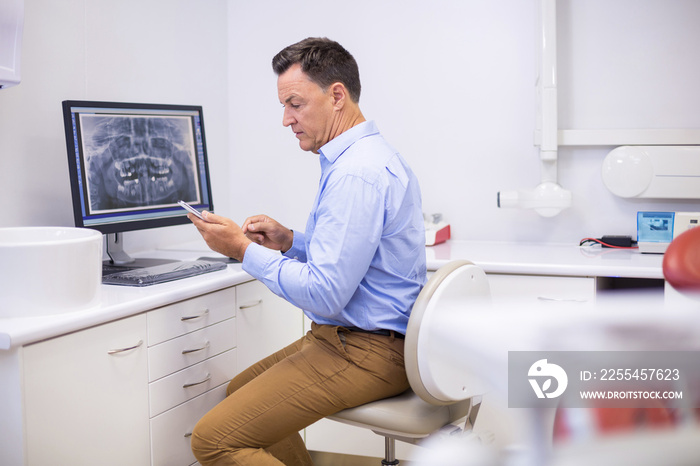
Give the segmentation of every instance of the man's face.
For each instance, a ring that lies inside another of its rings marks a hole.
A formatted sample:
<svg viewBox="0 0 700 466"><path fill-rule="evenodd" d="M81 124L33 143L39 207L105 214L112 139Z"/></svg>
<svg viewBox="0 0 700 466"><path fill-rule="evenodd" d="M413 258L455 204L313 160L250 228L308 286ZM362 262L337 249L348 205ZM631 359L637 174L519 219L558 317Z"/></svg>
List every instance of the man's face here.
<svg viewBox="0 0 700 466"><path fill-rule="evenodd" d="M283 123L285 127L290 126L299 141L300 146L302 150L318 153L319 149L330 140L334 114L333 98L332 93L326 93L315 83L309 80L307 76L302 72L299 64L295 64L278 77L278 97L284 108Z"/></svg>

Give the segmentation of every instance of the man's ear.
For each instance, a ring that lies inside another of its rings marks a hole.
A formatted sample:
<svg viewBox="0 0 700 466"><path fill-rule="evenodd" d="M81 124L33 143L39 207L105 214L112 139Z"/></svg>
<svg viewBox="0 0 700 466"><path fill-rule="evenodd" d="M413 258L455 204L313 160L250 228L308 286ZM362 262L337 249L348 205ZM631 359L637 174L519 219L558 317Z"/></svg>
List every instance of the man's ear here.
<svg viewBox="0 0 700 466"><path fill-rule="evenodd" d="M330 87L330 92L333 99L333 104L335 108L339 110L343 108L346 102L346 99L348 96L347 90L343 84L339 82L335 82Z"/></svg>

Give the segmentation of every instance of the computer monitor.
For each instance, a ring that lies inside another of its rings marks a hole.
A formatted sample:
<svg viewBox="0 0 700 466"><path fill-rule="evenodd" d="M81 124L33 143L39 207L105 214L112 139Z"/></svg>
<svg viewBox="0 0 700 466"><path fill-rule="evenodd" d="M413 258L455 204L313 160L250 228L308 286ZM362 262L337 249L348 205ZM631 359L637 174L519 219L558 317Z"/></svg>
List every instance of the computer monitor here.
<svg viewBox="0 0 700 466"><path fill-rule="evenodd" d="M124 250L121 232L162 227L188 223L187 212L176 203L182 199L197 208L212 211L213 207L202 110L202 106L82 101L63 101L63 109L75 226L96 229L107 236L107 253L112 263L125 264L134 261Z"/></svg>

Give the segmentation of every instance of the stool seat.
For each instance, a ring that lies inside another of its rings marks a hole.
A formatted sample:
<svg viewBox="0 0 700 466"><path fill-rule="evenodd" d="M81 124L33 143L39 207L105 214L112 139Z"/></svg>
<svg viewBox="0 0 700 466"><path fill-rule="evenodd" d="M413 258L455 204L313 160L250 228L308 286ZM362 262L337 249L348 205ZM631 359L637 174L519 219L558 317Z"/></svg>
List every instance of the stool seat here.
<svg viewBox="0 0 700 466"><path fill-rule="evenodd" d="M428 403L422 399L410 389L400 395L372 402L353 408L346 409L327 418L337 421L366 428L371 425L371 430L380 435L390 435L415 438L423 438L447 425L459 420L468 415L471 405L471 398L453 404L440 406Z"/></svg>

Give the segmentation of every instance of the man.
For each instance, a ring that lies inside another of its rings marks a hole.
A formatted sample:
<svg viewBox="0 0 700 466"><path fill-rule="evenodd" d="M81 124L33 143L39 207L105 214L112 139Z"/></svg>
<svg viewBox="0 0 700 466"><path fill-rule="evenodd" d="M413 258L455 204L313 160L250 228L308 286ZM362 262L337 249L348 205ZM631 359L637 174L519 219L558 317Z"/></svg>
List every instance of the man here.
<svg viewBox="0 0 700 466"><path fill-rule="evenodd" d="M249 217L240 228L232 220L205 212L205 222L189 215L211 249L241 261L244 270L299 308L313 321L311 332L298 341L243 371L230 382L226 398L199 421L192 435L192 448L201 465L312 465L298 431L335 412L403 392L409 387L403 363L403 339L412 306L424 283L426 272L421 198L417 180L401 156L382 138L373 122L366 121L358 105L361 87L355 59L341 45L328 39L308 38L281 51L273 60L273 68L278 76L278 96L284 107L283 125L291 128L303 150L319 154L321 169L319 190L304 233L290 230L264 215Z"/></svg>

